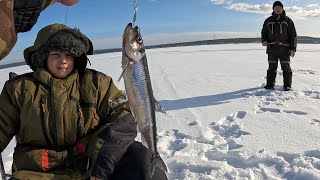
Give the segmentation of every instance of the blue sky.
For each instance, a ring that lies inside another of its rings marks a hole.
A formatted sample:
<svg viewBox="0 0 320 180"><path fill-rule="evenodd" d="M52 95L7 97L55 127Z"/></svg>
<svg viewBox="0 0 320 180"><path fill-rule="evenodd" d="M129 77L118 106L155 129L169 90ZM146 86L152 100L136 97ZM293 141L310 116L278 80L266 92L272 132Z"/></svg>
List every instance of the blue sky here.
<svg viewBox="0 0 320 180"><path fill-rule="evenodd" d="M275 1L265 0L254 1L252 0L138 0L138 6L139 6L136 23L141 29L142 36L150 37L158 35L157 37L161 39L173 37L165 35L172 34L174 38L180 33L226 32L250 32L257 35L260 33L264 19L268 17L272 11L272 3ZM40 16L37 23L30 32L20 33L18 42L14 50L20 51L32 44L38 31L43 27L52 23L65 23L71 27L78 27L81 31L98 44L98 49L103 48L120 47L120 39L124 29L128 22L131 22L134 10L133 0L102 0L98 1L84 0L80 0L80 2L67 8L67 7L57 3L47 8ZM287 12L288 16L294 20L299 35L320 36L319 28L320 26L320 4L319 0L283 0L284 8ZM104 46L100 45L109 40L109 45ZM66 13L68 11L66 18Z"/></svg>

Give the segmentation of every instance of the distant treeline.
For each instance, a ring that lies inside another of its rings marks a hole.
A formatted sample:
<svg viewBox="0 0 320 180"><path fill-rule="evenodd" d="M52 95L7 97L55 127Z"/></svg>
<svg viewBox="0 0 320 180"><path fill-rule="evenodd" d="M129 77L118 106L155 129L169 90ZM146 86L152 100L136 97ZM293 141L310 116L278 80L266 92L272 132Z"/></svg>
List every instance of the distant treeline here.
<svg viewBox="0 0 320 180"><path fill-rule="evenodd" d="M148 46L145 47L146 49L163 48L171 47L188 46L207 45L216 44L230 44L249 43L261 43L261 39L259 38L233 38L229 39L222 39L206 40L189 42L185 42L168 44L164 44ZM320 44L320 38L316 38L307 36L299 36L297 40L299 45L300 44ZM111 49L104 49L94 50L94 54L98 54L116 52L121 52L122 48L115 48Z"/></svg>
<svg viewBox="0 0 320 180"><path fill-rule="evenodd" d="M164 44L148 46L144 47L147 49L162 48L170 47L189 46L205 45L218 44L229 44L250 43L261 43L261 42L260 38L232 38L228 39L221 39L207 40L188 42L176 43L168 44ZM301 36L299 37L298 38L298 44L320 44L320 38L316 38L307 36ZM104 49L94 50L94 54L110 53L115 52L121 52L122 48L116 48L112 49ZM5 64L6 65L0 65L0 69L8 68L18 66L25 65L25 61L21 61L21 62Z"/></svg>

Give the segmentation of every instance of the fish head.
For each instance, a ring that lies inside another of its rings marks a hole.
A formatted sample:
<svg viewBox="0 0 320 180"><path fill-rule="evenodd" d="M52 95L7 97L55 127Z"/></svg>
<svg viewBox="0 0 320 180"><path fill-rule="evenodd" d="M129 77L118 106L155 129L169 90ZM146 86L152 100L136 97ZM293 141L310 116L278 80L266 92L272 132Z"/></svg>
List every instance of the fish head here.
<svg viewBox="0 0 320 180"><path fill-rule="evenodd" d="M143 56L145 56L145 51L143 41L140 33L140 29L137 26L133 27L132 28L132 23L129 23L126 27L123 34L122 51L123 54L122 65L126 65L136 63L142 60Z"/></svg>

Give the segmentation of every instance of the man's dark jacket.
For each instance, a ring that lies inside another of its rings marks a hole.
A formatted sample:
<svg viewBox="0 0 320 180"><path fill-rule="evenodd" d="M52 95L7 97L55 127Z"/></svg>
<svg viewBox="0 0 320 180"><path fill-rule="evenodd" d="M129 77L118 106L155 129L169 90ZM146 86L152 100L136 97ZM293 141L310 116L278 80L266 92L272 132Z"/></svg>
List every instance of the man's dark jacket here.
<svg viewBox="0 0 320 180"><path fill-rule="evenodd" d="M296 31L295 26L292 20L288 16L287 17L285 12L284 10L282 14L278 15L273 12L271 16L265 20L261 33L261 36L262 42L266 41L270 44L271 43L281 43L285 45L288 45L290 50L292 50L296 51L297 43L297 35Z"/></svg>

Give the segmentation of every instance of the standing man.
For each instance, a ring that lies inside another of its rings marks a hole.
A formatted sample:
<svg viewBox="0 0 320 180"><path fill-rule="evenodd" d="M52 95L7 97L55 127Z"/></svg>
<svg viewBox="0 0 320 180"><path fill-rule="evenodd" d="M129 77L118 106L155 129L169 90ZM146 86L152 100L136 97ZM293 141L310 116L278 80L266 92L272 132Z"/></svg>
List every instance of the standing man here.
<svg viewBox="0 0 320 180"><path fill-rule="evenodd" d="M297 35L295 27L293 21L288 17L283 9L283 4L279 1L275 1L273 5L273 9L272 16L266 19L263 25L261 36L263 46L267 46L267 50L269 67L267 71L267 84L263 87L266 89L274 89L275 81L277 72L278 60L280 60L281 68L283 72L284 91L288 91L291 90L292 80L292 71L290 65L290 56L293 58L295 54L297 45Z"/></svg>

